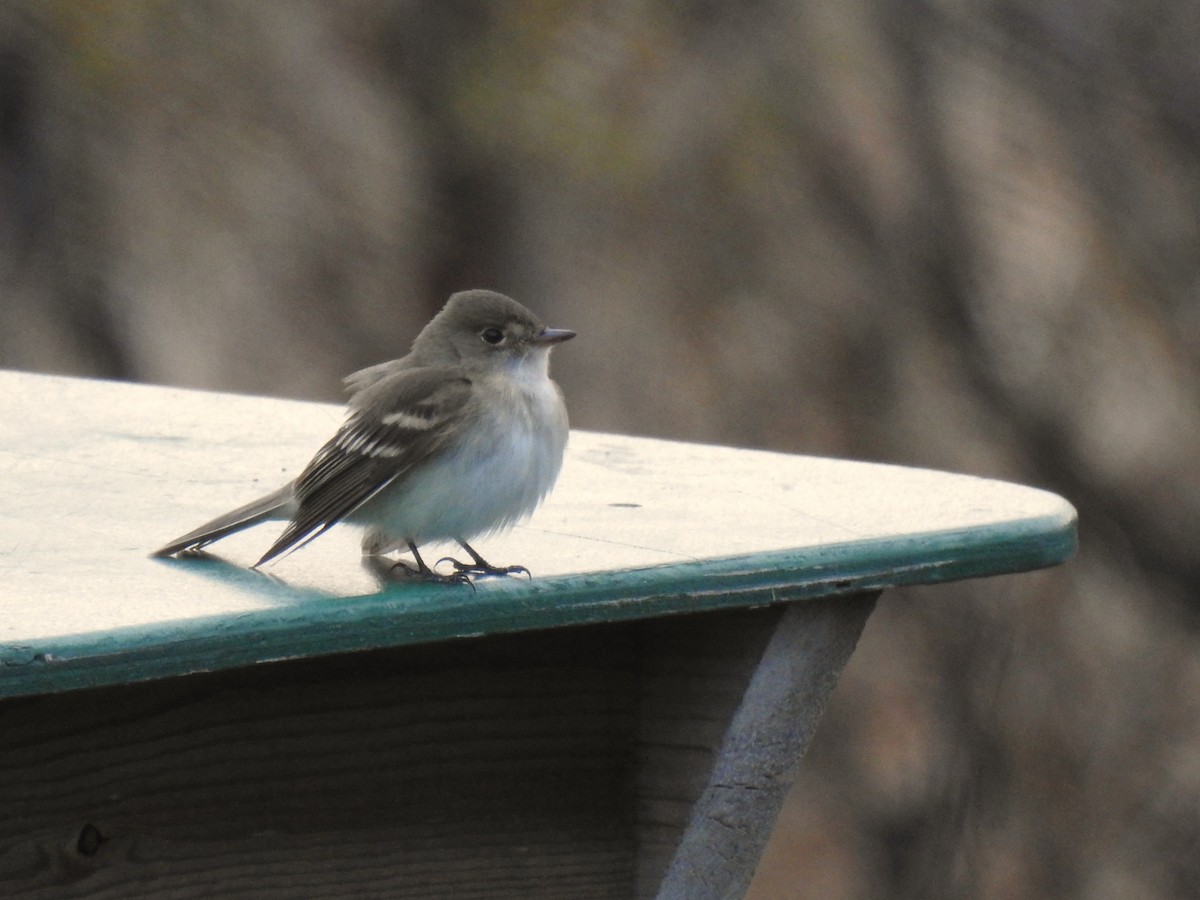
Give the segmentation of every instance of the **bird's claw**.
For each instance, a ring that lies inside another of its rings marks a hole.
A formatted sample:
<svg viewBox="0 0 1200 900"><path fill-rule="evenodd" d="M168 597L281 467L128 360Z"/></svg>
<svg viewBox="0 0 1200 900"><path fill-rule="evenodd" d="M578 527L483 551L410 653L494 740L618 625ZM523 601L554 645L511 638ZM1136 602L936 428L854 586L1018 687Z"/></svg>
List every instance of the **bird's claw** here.
<svg viewBox="0 0 1200 900"><path fill-rule="evenodd" d="M461 571L443 575L431 569L415 567L403 561L395 561L391 567L393 572L400 570L405 576L419 578L430 583L468 585L474 590L474 585L468 575Z"/></svg>
<svg viewBox="0 0 1200 900"><path fill-rule="evenodd" d="M532 581L531 573L527 567L521 565L503 566L495 566L483 561L468 563L464 563L452 557L447 556L438 560L436 565L440 566L443 562L448 562L455 570L455 575L466 577L473 575L480 577L503 577L522 574Z"/></svg>

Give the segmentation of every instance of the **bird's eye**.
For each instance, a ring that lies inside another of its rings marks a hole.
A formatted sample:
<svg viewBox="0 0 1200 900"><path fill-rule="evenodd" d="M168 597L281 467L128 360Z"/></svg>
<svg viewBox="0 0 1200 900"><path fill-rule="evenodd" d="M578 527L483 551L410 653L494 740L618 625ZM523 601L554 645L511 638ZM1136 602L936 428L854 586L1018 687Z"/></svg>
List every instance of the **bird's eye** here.
<svg viewBox="0 0 1200 900"><path fill-rule="evenodd" d="M481 339L486 343L494 346L502 343L505 339L504 333L499 328L490 327L481 332Z"/></svg>

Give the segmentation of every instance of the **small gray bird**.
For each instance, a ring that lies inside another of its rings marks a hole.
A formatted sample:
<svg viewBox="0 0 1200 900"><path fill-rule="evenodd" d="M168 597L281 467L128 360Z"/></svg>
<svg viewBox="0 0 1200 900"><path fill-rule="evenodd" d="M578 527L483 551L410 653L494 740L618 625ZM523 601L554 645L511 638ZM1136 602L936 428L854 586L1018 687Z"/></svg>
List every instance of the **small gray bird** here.
<svg viewBox="0 0 1200 900"><path fill-rule="evenodd" d="M407 573L432 581L462 583L470 577L528 572L523 566L494 566L485 561L466 541L507 528L530 514L550 491L560 470L568 434L568 419L560 389L548 376L551 347L575 336L573 331L548 328L520 303L493 291L473 290L455 294L418 335L408 356L358 371L344 379L350 394L348 419L295 480L272 493L217 518L160 548L155 557L199 549L228 535L267 520L289 520L287 527L255 567L311 541L339 522L366 527L362 548L368 556L406 547L415 557L416 569L400 564ZM449 560L456 572L442 576L428 566L417 551L421 544L457 541L472 561Z"/></svg>

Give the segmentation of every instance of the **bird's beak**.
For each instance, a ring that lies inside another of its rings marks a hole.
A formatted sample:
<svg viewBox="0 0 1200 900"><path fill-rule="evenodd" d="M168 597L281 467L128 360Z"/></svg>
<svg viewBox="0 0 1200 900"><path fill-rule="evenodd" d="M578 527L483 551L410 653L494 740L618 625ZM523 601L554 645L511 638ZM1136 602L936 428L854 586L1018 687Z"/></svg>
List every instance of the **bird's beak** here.
<svg viewBox="0 0 1200 900"><path fill-rule="evenodd" d="M570 339L576 336L576 332L565 329L544 328L534 339L534 343L542 345L551 345L560 343Z"/></svg>

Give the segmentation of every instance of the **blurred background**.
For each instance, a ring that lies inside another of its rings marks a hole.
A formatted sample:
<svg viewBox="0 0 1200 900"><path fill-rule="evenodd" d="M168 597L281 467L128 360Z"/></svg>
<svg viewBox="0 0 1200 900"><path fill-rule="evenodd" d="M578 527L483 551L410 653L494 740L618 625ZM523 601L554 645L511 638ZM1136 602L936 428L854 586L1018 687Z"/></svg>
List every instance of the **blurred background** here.
<svg viewBox="0 0 1200 900"><path fill-rule="evenodd" d="M6 0L0 6L0 366L334 401L349 370L403 354L416 331L455 289L492 287L581 336L554 359L576 427L935 467L1039 485L1067 496L1081 513L1081 554L1057 571L885 595L838 690L755 879L752 898L1188 898L1200 882L1200 554L1196 526L1200 497L1200 4L1100 0L458 0L454 1Z"/></svg>

